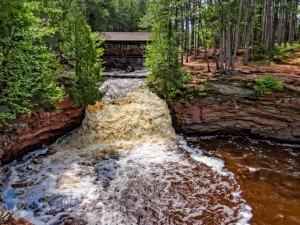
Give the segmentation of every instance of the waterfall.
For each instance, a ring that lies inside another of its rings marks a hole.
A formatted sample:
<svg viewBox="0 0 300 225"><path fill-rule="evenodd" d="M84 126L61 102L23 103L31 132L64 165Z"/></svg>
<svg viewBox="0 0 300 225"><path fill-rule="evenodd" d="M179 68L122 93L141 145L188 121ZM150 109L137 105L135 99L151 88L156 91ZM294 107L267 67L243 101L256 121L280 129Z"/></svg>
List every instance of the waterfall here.
<svg viewBox="0 0 300 225"><path fill-rule="evenodd" d="M224 166L223 161L215 158L204 156L201 149L189 148L183 138L176 135L172 126L170 114L165 102L145 87L145 81L141 79L112 79L106 81L100 88L107 93L103 100L86 108L86 116L81 127L60 139L47 149L38 150L25 156L22 161L12 163L1 168L0 183L0 190L4 193L13 190L16 194L16 201L21 203L14 210L35 224L226 224L230 223L239 224L247 224L251 217L251 209L240 194L240 188L233 176ZM64 201L70 203L70 196L74 204L62 204Z"/></svg>

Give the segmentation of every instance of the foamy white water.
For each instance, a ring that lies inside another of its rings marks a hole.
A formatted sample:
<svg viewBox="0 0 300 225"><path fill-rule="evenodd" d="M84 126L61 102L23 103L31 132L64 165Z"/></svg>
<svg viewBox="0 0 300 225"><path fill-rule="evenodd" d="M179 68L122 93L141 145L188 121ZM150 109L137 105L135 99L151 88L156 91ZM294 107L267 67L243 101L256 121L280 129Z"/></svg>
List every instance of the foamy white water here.
<svg viewBox="0 0 300 225"><path fill-rule="evenodd" d="M25 218L36 224L217 224L247 224L252 217L251 209L241 196L240 188L233 176L224 166L224 162L219 159L205 156L200 149L189 148L181 137L177 137L172 127L170 115L166 103L148 90L144 88L144 80L109 80L101 87L107 90L107 94L103 101L87 108L86 117L81 127L58 141L48 150L39 150L26 156L21 162L14 162L1 168L0 184L3 200L9 190L14 190L17 202L25 203L14 208L24 209L28 214ZM76 207L65 207L73 204L59 204L66 199L68 203L77 201ZM1 203L5 205L4 199Z"/></svg>

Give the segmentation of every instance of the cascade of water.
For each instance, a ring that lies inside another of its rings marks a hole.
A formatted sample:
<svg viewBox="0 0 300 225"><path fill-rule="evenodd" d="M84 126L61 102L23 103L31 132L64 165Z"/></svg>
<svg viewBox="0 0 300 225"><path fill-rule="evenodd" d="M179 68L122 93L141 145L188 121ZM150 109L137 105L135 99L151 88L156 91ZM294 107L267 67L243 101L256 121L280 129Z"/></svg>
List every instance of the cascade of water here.
<svg viewBox="0 0 300 225"><path fill-rule="evenodd" d="M146 88L144 80L114 79L105 82L101 89L106 90L106 95L103 101L86 108L86 115L82 126L67 136L59 140L48 150L40 150L28 155L20 162L15 162L1 168L0 183L0 189L4 196L9 189L15 191L19 205L15 210L24 211L28 214L25 218L36 224L213 224L246 224L251 217L251 209L240 195L240 189L232 174L225 169L222 161L211 157L203 156L201 150L189 148L181 137L177 136L173 129L169 112L165 102Z"/></svg>

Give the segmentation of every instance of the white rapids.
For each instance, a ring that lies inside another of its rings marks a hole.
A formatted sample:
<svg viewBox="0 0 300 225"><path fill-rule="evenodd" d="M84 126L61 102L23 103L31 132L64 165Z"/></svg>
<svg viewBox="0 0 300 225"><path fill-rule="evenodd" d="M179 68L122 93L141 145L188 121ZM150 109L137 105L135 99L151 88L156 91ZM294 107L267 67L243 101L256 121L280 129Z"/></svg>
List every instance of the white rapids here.
<svg viewBox="0 0 300 225"><path fill-rule="evenodd" d="M86 116L81 127L59 140L47 149L38 150L27 155L22 160L13 162L0 168L0 188L2 200L0 204L5 207L8 192L14 191L15 207L11 211L24 215L26 219L35 224L108 224L212 224L247 224L252 216L250 208L240 194L240 188L233 176L224 166L224 162L219 159L204 156L200 149L189 148L183 138L176 135L173 129L168 108L165 102L145 87L145 81L141 79L112 79L105 82L101 88L107 92L104 100L86 108Z"/></svg>

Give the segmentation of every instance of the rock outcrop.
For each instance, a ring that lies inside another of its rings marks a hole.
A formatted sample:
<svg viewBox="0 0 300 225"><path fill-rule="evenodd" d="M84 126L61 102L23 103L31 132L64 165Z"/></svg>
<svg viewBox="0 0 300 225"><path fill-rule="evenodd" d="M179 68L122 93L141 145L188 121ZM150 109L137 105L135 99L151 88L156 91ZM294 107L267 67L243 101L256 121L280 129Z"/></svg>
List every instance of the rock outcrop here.
<svg viewBox="0 0 300 225"><path fill-rule="evenodd" d="M207 93L205 97L186 96L178 102L169 102L169 106L172 113L175 129L179 132L189 134L233 133L237 134L246 132L254 135L258 135L265 138L272 138L280 140L295 142L300 142L300 92L294 89L286 88L284 92L276 93L265 96L257 96L254 90L251 86L248 81L227 80L225 83L216 81L212 84L212 90Z"/></svg>
<svg viewBox="0 0 300 225"><path fill-rule="evenodd" d="M29 116L21 116L14 121L10 122L11 126L0 127L0 165L11 161L18 158L32 150L43 146L49 144L59 137L80 125L84 117L84 108L72 104L66 100L56 104L59 108L59 112L41 112L35 115Z"/></svg>

